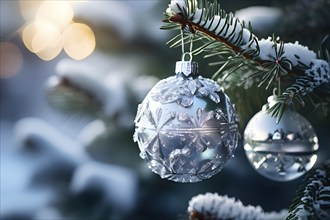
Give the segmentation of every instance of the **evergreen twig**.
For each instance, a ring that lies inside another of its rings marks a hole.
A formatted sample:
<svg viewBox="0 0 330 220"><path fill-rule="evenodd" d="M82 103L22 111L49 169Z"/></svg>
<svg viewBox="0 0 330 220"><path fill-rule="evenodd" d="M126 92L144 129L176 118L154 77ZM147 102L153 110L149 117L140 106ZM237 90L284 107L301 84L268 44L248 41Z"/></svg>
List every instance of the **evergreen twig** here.
<svg viewBox="0 0 330 220"><path fill-rule="evenodd" d="M327 84L324 88L330 90L330 81L329 50L327 47L329 40L324 40L321 45L321 50L318 57L314 52L299 44L285 43L274 36L271 38L259 40L252 32L252 28L250 22L246 28L245 23L234 17L232 13L226 13L215 0L212 3L205 0L185 0L185 2L177 0L173 0L166 11L163 29L174 29L173 23L177 25L176 27L186 31L186 34L192 34L198 37L193 41L202 44L194 52L194 54L204 53L206 58L217 57L221 60L228 59L228 61L221 61L211 62L210 65L221 65L212 77L219 81L228 80L228 76L237 71L241 73L240 69L251 69L253 74L249 71L248 76L232 77L229 79L234 79L241 78L241 83L251 77L260 78L258 86L266 85L265 90L272 85L278 86L272 82L275 80L295 81L292 85L287 88L274 99L279 102L267 111L279 121L284 110L284 105L291 104L294 99L300 103L304 104L302 97L310 93L315 89L322 85ZM177 41L171 45L180 46L180 42Z"/></svg>
<svg viewBox="0 0 330 220"><path fill-rule="evenodd" d="M305 219L330 219L330 159L323 164L316 168L310 171L305 178L303 183L296 193L296 194L289 209L289 214L286 219L288 220Z"/></svg>

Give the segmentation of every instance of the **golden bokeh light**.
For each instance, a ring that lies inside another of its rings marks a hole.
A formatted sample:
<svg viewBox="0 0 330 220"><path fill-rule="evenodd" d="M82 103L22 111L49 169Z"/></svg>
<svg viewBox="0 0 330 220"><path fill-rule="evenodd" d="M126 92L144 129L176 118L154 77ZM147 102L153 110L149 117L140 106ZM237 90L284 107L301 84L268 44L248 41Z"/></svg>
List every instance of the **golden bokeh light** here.
<svg viewBox="0 0 330 220"><path fill-rule="evenodd" d="M40 58L45 61L49 61L53 59L58 56L62 49L62 46L55 45L53 46L49 46L46 48L38 52L36 52L36 55Z"/></svg>
<svg viewBox="0 0 330 220"><path fill-rule="evenodd" d="M26 25L22 32L22 39L26 47L32 52L44 60L50 60L54 58L64 49L67 54L74 59L79 60L83 59L91 54L95 48L95 37L93 32L87 25L79 23L74 23L72 19L74 15L71 4L77 1L42 1L20 0L20 7L22 15L27 21L28 25Z"/></svg>
<svg viewBox="0 0 330 220"><path fill-rule="evenodd" d="M50 60L54 58L61 52L62 48L62 36L58 28L48 21L37 20L25 27L22 34L22 38L25 45L30 51L37 54L41 59L46 60Z"/></svg>
<svg viewBox="0 0 330 220"><path fill-rule="evenodd" d="M33 38L31 44L32 42L32 47L34 51L37 55L40 58L46 61L52 60L54 58L61 52L62 48L62 35L58 29L58 28L51 24L51 23L43 21L36 21L37 25L37 33Z"/></svg>
<svg viewBox="0 0 330 220"><path fill-rule="evenodd" d="M63 33L63 47L65 51L68 55L74 59L79 60L86 58L88 56L94 51L96 43L95 42L95 36L93 32L87 25L80 23L72 23L67 27Z"/></svg>
<svg viewBox="0 0 330 220"><path fill-rule="evenodd" d="M61 47L62 49L62 37L60 31L53 24L46 21L36 20L38 21L35 21L36 32L32 39L31 43L32 49L33 47L33 52L39 52L48 48L49 47Z"/></svg>
<svg viewBox="0 0 330 220"><path fill-rule="evenodd" d="M19 5L20 7L20 11L22 16L26 21L30 21L36 18L35 17L35 16L39 8L43 2L44 1L38 0L21 0Z"/></svg>
<svg viewBox="0 0 330 220"><path fill-rule="evenodd" d="M22 54L20 50L15 44L8 42L0 42L0 78L8 78L13 76L17 74L21 69L23 65L23 58Z"/></svg>
<svg viewBox="0 0 330 220"><path fill-rule="evenodd" d="M62 30L72 21L73 17L73 11L72 7L70 3L66 1L44 1L40 6L36 14L35 19L37 20L41 20L48 21L59 28L59 30Z"/></svg>

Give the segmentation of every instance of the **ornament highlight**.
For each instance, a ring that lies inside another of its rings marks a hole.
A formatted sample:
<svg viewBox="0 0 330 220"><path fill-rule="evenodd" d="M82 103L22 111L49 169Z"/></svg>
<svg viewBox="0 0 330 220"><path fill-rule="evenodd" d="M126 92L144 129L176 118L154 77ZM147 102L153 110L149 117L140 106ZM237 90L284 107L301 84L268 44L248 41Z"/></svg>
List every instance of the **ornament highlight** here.
<svg viewBox="0 0 330 220"><path fill-rule="evenodd" d="M276 119L267 114L264 108L254 116L252 118L249 122L244 132L244 148L249 161L258 173L265 177L275 181L289 181L298 178L310 170L316 162L317 157L316 153L318 149L318 140L316 134L311 125L305 118L296 112L290 109L285 110L279 124L276 123Z"/></svg>
<svg viewBox="0 0 330 220"><path fill-rule="evenodd" d="M179 61L176 65L176 75L172 76L160 81L153 87L144 100L139 106L135 122L136 127L134 136L134 140L138 143L141 152L140 157L146 160L150 169L162 177L177 182L196 182L207 179L220 172L226 162L232 155L237 145L238 137L237 114L228 96L224 93L219 85L212 80L198 76L198 63L189 61Z"/></svg>

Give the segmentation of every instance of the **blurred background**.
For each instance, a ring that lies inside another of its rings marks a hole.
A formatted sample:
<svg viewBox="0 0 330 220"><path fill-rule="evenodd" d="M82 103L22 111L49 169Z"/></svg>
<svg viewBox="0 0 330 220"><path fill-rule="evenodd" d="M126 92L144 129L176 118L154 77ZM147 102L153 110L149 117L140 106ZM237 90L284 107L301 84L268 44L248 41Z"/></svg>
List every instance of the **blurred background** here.
<svg viewBox="0 0 330 220"><path fill-rule="evenodd" d="M133 142L134 122L137 106L152 87L160 79L173 75L175 62L181 58L180 49L169 49L166 42L178 32L158 30L169 1L160 0L110 1L57 1L1 0L0 84L1 98L0 160L1 166L0 218L8 220L43 219L47 220L70 219L177 219L178 215L185 214L190 198L200 193L215 192L239 199L245 204L259 205L266 211L277 211L289 207L302 178L289 182L276 182L266 179L255 172L248 162L240 139L235 155L218 175L198 183L190 184L177 183L161 179L158 175L152 173L140 157L137 144ZM304 1L227 1L220 1L223 9L234 12L243 20L251 22L255 32L259 38L266 37L274 33L287 43L297 41L317 52L320 43L330 29L330 4L328 0ZM239 112L241 135L250 118L261 109L271 91L253 88L247 91L243 88L234 88L228 91ZM320 147L317 164L324 162L330 155L330 123L328 111L307 107L298 109L312 124L319 138ZM211 76L214 71L201 56L196 58L205 76Z"/></svg>

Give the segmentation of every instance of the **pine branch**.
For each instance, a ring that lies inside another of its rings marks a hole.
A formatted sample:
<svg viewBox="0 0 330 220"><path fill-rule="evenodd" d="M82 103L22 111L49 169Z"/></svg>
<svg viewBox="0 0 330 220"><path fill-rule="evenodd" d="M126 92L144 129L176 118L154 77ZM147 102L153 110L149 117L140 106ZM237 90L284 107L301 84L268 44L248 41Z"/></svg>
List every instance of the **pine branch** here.
<svg viewBox="0 0 330 220"><path fill-rule="evenodd" d="M201 194L194 197L190 200L188 209L188 213L191 220L195 220L210 219L215 220L230 219L237 220L270 219L274 220L279 219L283 219L287 216L288 210L282 210L279 212L264 212L260 206L253 206L249 205L245 207L240 200L236 200L235 198L231 198L225 195L225 196L218 195L217 193L207 193L205 194Z"/></svg>
<svg viewBox="0 0 330 220"><path fill-rule="evenodd" d="M55 110L68 116L75 118L91 118L100 117L100 110L99 110L103 103L100 102L91 95L72 85L69 80L65 79L66 78L60 79L58 78L56 83L48 87L46 91L46 100L51 107ZM51 80L55 80L52 77Z"/></svg>
<svg viewBox="0 0 330 220"><path fill-rule="evenodd" d="M330 160L325 162L325 163L309 172L305 178L304 182L300 187L296 193L296 196L293 200L288 212L288 210L282 210L279 212L264 212L260 206L244 206L241 201L227 196L221 196L216 193L212 194L212 193L201 194L194 197L189 201L188 212L189 218L193 220L206 219L212 219L216 220L227 219L282 219L286 218L287 220L306 219L330 219Z"/></svg>
<svg viewBox="0 0 330 220"><path fill-rule="evenodd" d="M301 97L310 93L321 86L326 85L325 89L330 88L329 50L325 48L324 43L318 58L316 53L303 46L298 43L285 43L274 36L267 39L259 39L252 33L252 29L250 23L247 28L244 23L230 13L225 12L216 1L210 3L204 0L199 1L195 0L172 0L166 12L163 29L175 28L174 24L178 25L176 27L194 35L198 35L198 41L202 44L197 51L196 55L202 52L206 53L205 58L210 57L217 57L220 59L228 58L227 62L220 61L212 64L217 64L221 65L215 74L213 78L226 79L227 76L240 69L250 67L254 72L248 76L239 76L245 80L251 77L257 77L261 79L258 86L266 85L266 89L270 87L275 81L290 80L295 79L295 82L276 97L277 103L268 112L279 120L283 113L284 105L291 104L294 99L303 104ZM177 42L176 46L180 46L181 42ZM277 91L282 91L280 87ZM228 49L223 50L224 46ZM226 77L220 77L224 74ZM244 58L245 62L241 62Z"/></svg>
<svg viewBox="0 0 330 220"><path fill-rule="evenodd" d="M289 209L289 214L286 220L305 219L330 219L330 160L325 162L325 163L309 172L305 178L303 184L296 193L296 196L293 200L291 205Z"/></svg>

